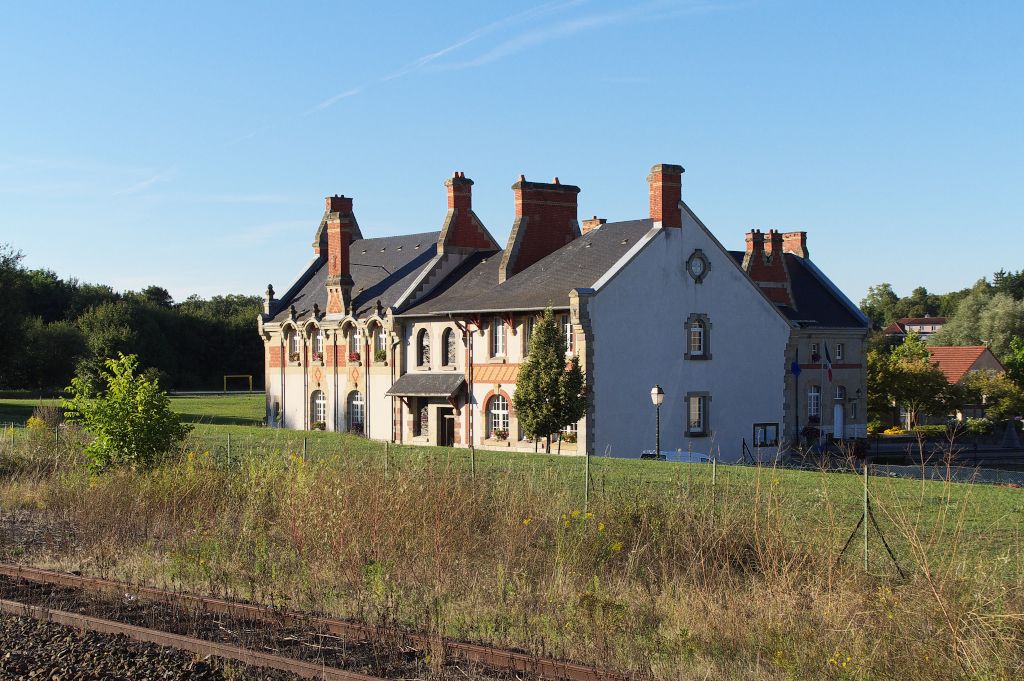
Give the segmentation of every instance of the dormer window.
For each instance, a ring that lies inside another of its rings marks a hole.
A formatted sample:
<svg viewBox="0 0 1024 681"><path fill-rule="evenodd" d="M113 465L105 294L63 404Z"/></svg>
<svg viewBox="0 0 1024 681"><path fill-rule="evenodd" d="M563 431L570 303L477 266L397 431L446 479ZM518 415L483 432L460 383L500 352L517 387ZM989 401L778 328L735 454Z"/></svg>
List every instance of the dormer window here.
<svg viewBox="0 0 1024 681"><path fill-rule="evenodd" d="M430 365L430 337L429 332L425 329L421 329L417 337L417 343L416 347L417 355L417 366L422 366L426 367Z"/></svg>
<svg viewBox="0 0 1024 681"><path fill-rule="evenodd" d="M494 317L492 323L491 352L492 357L503 357L505 354L505 335L504 320L500 317Z"/></svg>
<svg viewBox="0 0 1024 681"><path fill-rule="evenodd" d="M442 335L442 366L454 366L456 363L456 344L455 335L452 329L446 328Z"/></svg>

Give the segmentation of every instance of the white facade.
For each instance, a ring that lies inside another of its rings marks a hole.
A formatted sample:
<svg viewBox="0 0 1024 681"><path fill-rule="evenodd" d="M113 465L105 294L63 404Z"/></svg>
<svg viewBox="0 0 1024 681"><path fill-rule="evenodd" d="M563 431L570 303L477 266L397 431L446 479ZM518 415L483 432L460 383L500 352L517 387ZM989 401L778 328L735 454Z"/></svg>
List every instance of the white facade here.
<svg viewBox="0 0 1024 681"><path fill-rule="evenodd" d="M589 298L588 309L593 339L591 382L594 388L593 439L592 454L632 458L654 448L656 415L649 393L657 383L666 393L659 414L661 451L697 452L725 460L740 460L743 440L752 445L753 424L774 423L783 428L785 363L784 352L791 327L712 236L684 210L683 229L653 229L648 243ZM711 359L685 359L683 350L688 340L687 320L694 314L705 315L711 326L705 332L705 352ZM690 436L688 396L705 398L706 435ZM688 272L685 264L696 249L701 249L711 269L699 284Z"/></svg>

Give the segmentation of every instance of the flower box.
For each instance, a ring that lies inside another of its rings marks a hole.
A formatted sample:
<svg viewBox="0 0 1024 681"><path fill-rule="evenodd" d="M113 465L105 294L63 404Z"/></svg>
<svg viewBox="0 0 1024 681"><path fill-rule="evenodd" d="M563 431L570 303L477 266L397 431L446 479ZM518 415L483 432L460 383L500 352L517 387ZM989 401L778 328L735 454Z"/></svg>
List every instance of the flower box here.
<svg viewBox="0 0 1024 681"><path fill-rule="evenodd" d="M375 353L374 357L374 361L378 363L385 363L387 359L387 352L384 350L380 350Z"/></svg>
<svg viewBox="0 0 1024 681"><path fill-rule="evenodd" d="M352 362L352 363L360 361L361 357L359 352L352 351L348 353L348 362Z"/></svg>
<svg viewBox="0 0 1024 681"><path fill-rule="evenodd" d="M573 431L567 432L561 432L558 437L561 442L566 443L576 443L578 437L577 432Z"/></svg>
<svg viewBox="0 0 1024 681"><path fill-rule="evenodd" d="M494 430L491 435L493 439L499 442L507 441L509 435L508 430L504 429L500 429L498 430Z"/></svg>
<svg viewBox="0 0 1024 681"><path fill-rule="evenodd" d="M348 432L351 434L361 436L364 434L363 423L355 423L349 428Z"/></svg>
<svg viewBox="0 0 1024 681"><path fill-rule="evenodd" d="M312 360L315 361L323 361L323 353L321 352L313 352L311 356Z"/></svg>
<svg viewBox="0 0 1024 681"><path fill-rule="evenodd" d="M312 424L311 429L313 430L326 431L326 423L323 421L316 421Z"/></svg>
<svg viewBox="0 0 1024 681"><path fill-rule="evenodd" d="M289 361L295 362L299 362L301 356L299 352L291 352L293 353L289 353Z"/></svg>

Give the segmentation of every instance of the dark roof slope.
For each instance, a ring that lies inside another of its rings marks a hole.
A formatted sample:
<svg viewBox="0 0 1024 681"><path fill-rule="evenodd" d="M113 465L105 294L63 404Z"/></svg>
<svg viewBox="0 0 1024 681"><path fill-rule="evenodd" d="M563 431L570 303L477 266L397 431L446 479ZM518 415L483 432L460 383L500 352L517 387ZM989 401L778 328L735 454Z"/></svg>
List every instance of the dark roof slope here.
<svg viewBox="0 0 1024 681"><path fill-rule="evenodd" d="M436 254L439 231L401 236L356 240L350 244L351 275L354 282L352 293L359 314L365 314L373 310L378 299L385 308L394 305L411 284L414 278ZM289 306L295 305L299 319L309 317L314 302L325 312L327 305L327 293L325 287L328 269L324 260L306 284L291 298L281 300L273 322L281 322L289 317Z"/></svg>
<svg viewBox="0 0 1024 681"><path fill-rule="evenodd" d="M865 323L845 305L841 299L832 293L827 285L819 279L809 267L805 266L802 258L790 253L785 253L785 259L797 308L795 311L787 305L778 306L790 321L799 323L800 327L815 328L865 328ZM731 256L741 265L745 254L741 251L730 251Z"/></svg>
<svg viewBox="0 0 1024 681"><path fill-rule="evenodd" d="M498 269L503 251L474 254L450 275L443 284L402 312L410 314L543 309L549 305L556 308L568 308L570 291L575 288L590 288L653 227L653 220L639 220L604 224L573 241L502 283L498 283Z"/></svg>

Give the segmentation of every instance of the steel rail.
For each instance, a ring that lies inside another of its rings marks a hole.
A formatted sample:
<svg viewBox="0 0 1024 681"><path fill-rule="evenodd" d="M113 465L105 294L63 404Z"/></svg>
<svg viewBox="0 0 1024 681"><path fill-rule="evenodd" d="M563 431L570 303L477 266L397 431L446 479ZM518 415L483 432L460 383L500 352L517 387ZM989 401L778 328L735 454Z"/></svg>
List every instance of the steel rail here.
<svg viewBox="0 0 1024 681"><path fill-rule="evenodd" d="M9 600L0 600L0 610L16 616L28 616L39 620L50 621L84 630L107 634L123 634L135 640L188 651L203 656L212 655L241 662L249 666L266 667L295 673L305 678L324 679L328 681L384 681L379 678L339 669L223 644L135 626L104 619L29 605Z"/></svg>
<svg viewBox="0 0 1024 681"><path fill-rule="evenodd" d="M80 588L90 591L112 593L120 596L131 594L159 602L187 604L202 610L258 621L271 621L285 625L312 625L338 636L358 641L368 641L384 638L391 639L421 650L430 650L439 643L443 643L446 655L490 666L562 681L634 681L632 676L618 672L511 651L446 639L440 640L435 638L284 610L146 587L5 563L0 563L0 575L23 578L28 581Z"/></svg>

